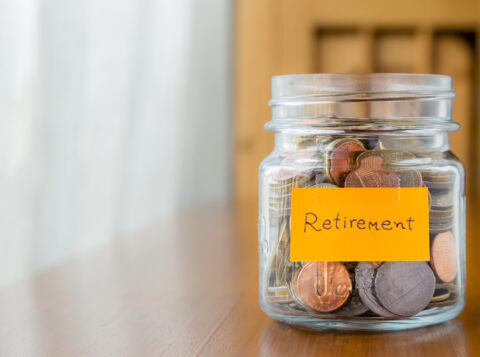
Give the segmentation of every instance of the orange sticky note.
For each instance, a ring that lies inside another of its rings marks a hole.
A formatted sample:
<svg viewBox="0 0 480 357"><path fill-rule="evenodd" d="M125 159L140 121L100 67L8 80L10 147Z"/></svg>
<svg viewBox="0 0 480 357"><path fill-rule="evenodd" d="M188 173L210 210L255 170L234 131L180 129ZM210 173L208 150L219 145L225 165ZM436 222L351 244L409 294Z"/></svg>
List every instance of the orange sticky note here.
<svg viewBox="0 0 480 357"><path fill-rule="evenodd" d="M430 261L429 236L429 216L428 191L427 187L415 188L293 188L291 204L291 261Z"/></svg>

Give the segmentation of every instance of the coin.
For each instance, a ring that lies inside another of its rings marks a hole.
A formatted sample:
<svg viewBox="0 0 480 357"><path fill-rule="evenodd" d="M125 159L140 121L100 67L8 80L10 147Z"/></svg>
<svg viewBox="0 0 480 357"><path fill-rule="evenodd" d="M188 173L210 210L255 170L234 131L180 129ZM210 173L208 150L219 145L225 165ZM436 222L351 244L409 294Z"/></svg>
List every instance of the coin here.
<svg viewBox="0 0 480 357"><path fill-rule="evenodd" d="M354 139L338 139L330 143L327 149L327 155L326 162L329 164L326 170L326 174L332 182L341 187L342 187L345 179L349 172L351 172L356 166L356 159L359 154L365 151L363 144L359 141Z"/></svg>
<svg viewBox="0 0 480 357"><path fill-rule="evenodd" d="M452 282L455 278L457 274L457 270L456 251L454 237L451 231L437 234L434 239L431 248L431 264L436 275L439 279L445 282Z"/></svg>
<svg viewBox="0 0 480 357"><path fill-rule="evenodd" d="M322 146L322 145L327 143L330 139L330 137L328 136L312 135L304 135L306 136L301 136L297 137L296 142L296 146L299 147L318 146Z"/></svg>
<svg viewBox="0 0 480 357"><path fill-rule="evenodd" d="M303 266L301 270L298 274L295 288L302 302L311 309L318 312L328 312L336 310L344 304L349 297L352 290L352 283L347 270L340 262L310 262Z"/></svg>
<svg viewBox="0 0 480 357"><path fill-rule="evenodd" d="M441 209L448 208L452 206L453 206L453 190L429 190L432 191L432 207L437 208L443 208Z"/></svg>
<svg viewBox="0 0 480 357"><path fill-rule="evenodd" d="M453 173L446 172L433 170L425 170L423 171L422 172L422 176L425 181L430 182L448 182L452 181L454 176Z"/></svg>
<svg viewBox="0 0 480 357"><path fill-rule="evenodd" d="M291 267L291 263L289 258L290 242L289 215L286 217L281 219L280 223L278 236L279 238L274 254L269 266L270 270L274 275L274 280L273 282L274 286L287 286L287 276Z"/></svg>
<svg viewBox="0 0 480 357"><path fill-rule="evenodd" d="M350 173L345 180L345 187L400 187L400 181L398 176L393 172L386 169L383 165L385 159L379 156L369 156L359 160L359 167Z"/></svg>
<svg viewBox="0 0 480 357"><path fill-rule="evenodd" d="M358 262L352 261L346 261L348 262L343 262L343 263L347 269L348 270L354 270L358 264Z"/></svg>
<svg viewBox="0 0 480 357"><path fill-rule="evenodd" d="M436 290L434 295L430 303L426 308L433 308L445 306L449 306L455 304L459 296L459 292L458 288L455 284L449 283L442 283L440 284L436 284Z"/></svg>
<svg viewBox="0 0 480 357"><path fill-rule="evenodd" d="M268 287L267 289L267 293L265 297L268 303L284 304L288 304L294 302L294 301L291 296L288 287L283 286L281 287Z"/></svg>
<svg viewBox="0 0 480 357"><path fill-rule="evenodd" d="M398 163L403 161L415 159L415 155L407 151L391 150L370 150L362 153L357 157L357 162L369 156L379 156L385 159L385 165L389 165L393 163Z"/></svg>
<svg viewBox="0 0 480 357"><path fill-rule="evenodd" d="M361 153L357 158L357 163L366 158L372 156L378 156L384 159L383 165L388 169L394 172L399 176L401 187L422 187L423 185L422 174L417 170L400 166L406 161L416 159L415 155L407 151L391 150L371 150Z"/></svg>
<svg viewBox="0 0 480 357"><path fill-rule="evenodd" d="M444 221L448 219L452 219L453 221L453 209L432 209L434 208L430 209L429 217L431 221Z"/></svg>
<svg viewBox="0 0 480 357"><path fill-rule="evenodd" d="M453 225L453 221L449 220L443 221L438 222L430 220L429 225L429 232L433 234L445 232L451 230Z"/></svg>
<svg viewBox="0 0 480 357"><path fill-rule="evenodd" d="M271 175L273 182L269 184L269 190L276 193L280 194L284 194L290 192L293 187L301 187L314 177L314 172L306 170L289 169L279 169L272 176Z"/></svg>
<svg viewBox="0 0 480 357"><path fill-rule="evenodd" d="M272 179L280 183L284 183L293 181L293 179L297 176L298 176L302 175L302 171L298 170L299 169L285 168L280 168L272 175Z"/></svg>
<svg viewBox="0 0 480 357"><path fill-rule="evenodd" d="M396 136L383 136L379 138L378 147L384 150L401 150L407 147L408 149L414 148L416 152L423 149L424 143L421 139L417 138Z"/></svg>
<svg viewBox="0 0 480 357"><path fill-rule="evenodd" d="M270 217L285 217L290 215L291 211L291 191L288 191L282 194L280 193L275 194L271 192L268 198L269 206L269 211ZM338 186L325 182L321 182L319 183L303 187L305 188L338 188Z"/></svg>
<svg viewBox="0 0 480 357"><path fill-rule="evenodd" d="M425 308L430 302L435 290L435 277L432 271L425 262L411 261L413 262L387 262L378 268L375 280L375 285L374 290L378 300L386 309L395 314L402 316L411 316L416 314Z"/></svg>
<svg viewBox="0 0 480 357"><path fill-rule="evenodd" d="M448 299L450 297L451 293L447 290L436 290L431 300L432 303L444 301Z"/></svg>
<svg viewBox="0 0 480 357"><path fill-rule="evenodd" d="M356 316L361 315L367 311L368 311L368 307L364 305L359 295L358 289L355 284L352 284L352 292L349 298L345 304L337 310L335 311L335 315L340 316ZM354 274L350 273L351 280L354 280Z"/></svg>
<svg viewBox="0 0 480 357"><path fill-rule="evenodd" d="M432 197L430 192L431 191L427 189L428 195L428 204L429 210L431 209L432 205ZM425 187L427 186L423 183L423 185L421 186Z"/></svg>
<svg viewBox="0 0 480 357"><path fill-rule="evenodd" d="M426 186L430 189L436 189L441 190L448 189L452 188L454 183L453 179L450 181L443 181L437 182L433 181L429 181L425 179L423 181Z"/></svg>
<svg viewBox="0 0 480 357"><path fill-rule="evenodd" d="M289 153L288 155L282 163L283 165L292 167L293 166L297 167L312 166L315 164L320 164L323 160L323 156L321 155L321 151L314 147L307 147L305 148L301 148Z"/></svg>
<svg viewBox="0 0 480 357"><path fill-rule="evenodd" d="M360 262L357 266L355 270L355 278L356 284L360 298L364 305L368 307L372 311L378 315L383 317L390 318L398 318L399 316L389 311L383 307L377 299L373 290L374 286L374 280L376 269L379 265L379 264L371 262Z"/></svg>

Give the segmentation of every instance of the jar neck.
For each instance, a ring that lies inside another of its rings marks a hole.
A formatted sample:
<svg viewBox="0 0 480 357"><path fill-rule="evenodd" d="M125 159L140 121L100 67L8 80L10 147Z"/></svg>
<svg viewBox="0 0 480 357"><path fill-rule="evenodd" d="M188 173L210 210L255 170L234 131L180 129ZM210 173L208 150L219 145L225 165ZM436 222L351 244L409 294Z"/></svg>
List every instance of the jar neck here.
<svg viewBox="0 0 480 357"><path fill-rule="evenodd" d="M272 98L269 103L272 109L272 120L264 126L267 130L275 132L295 132L304 135L318 134L333 135L344 135L352 132L369 134L380 133L411 136L429 135L435 137L445 132L457 130L460 126L452 120L452 101L456 94L452 90L452 77L438 75L367 73L365 74L321 74L278 76L272 79Z"/></svg>
<svg viewBox="0 0 480 357"><path fill-rule="evenodd" d="M417 154L424 154L430 152L444 152L450 150L449 133L445 131L432 133L428 135L417 133L418 134L387 135L383 133L350 133L329 135L329 134L316 134L303 135L298 133L286 132L275 132L274 152L290 152L312 148L321 151L327 150L328 144L335 139L346 138L354 138L362 141L371 149L391 150L408 151Z"/></svg>

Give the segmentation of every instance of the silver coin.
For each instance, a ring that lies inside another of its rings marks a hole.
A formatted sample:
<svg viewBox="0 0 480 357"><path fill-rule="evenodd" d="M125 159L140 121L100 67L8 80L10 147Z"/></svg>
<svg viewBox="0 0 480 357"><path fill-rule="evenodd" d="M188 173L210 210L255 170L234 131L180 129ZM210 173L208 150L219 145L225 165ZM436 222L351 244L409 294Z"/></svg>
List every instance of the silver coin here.
<svg viewBox="0 0 480 357"><path fill-rule="evenodd" d="M365 306L362 301L359 294L358 289L354 283L351 295L348 301L341 307L335 311L335 315L342 316L357 316L362 314L368 311L368 307ZM350 273L352 281L355 278Z"/></svg>
<svg viewBox="0 0 480 357"><path fill-rule="evenodd" d="M454 182L453 180L449 181L445 181L443 182L441 181L437 182L433 181L429 181L424 179L423 182L429 189L436 190L440 190L451 189L453 186Z"/></svg>
<svg viewBox="0 0 480 357"><path fill-rule="evenodd" d="M425 308L430 302L433 296L435 289L435 277L433 272L426 262L422 262L413 261L411 262L387 262L378 268L375 280L375 294L379 302L389 311L397 315L404 316L413 316Z"/></svg>
<svg viewBox="0 0 480 357"><path fill-rule="evenodd" d="M372 311L378 315L388 318L397 318L400 316L391 312L383 307L377 299L374 293L374 281L376 268L376 264L372 262L360 262L357 266L355 270L355 277L356 285L360 298L364 305L368 307Z"/></svg>
<svg viewBox="0 0 480 357"><path fill-rule="evenodd" d="M453 225L452 223L448 223L448 222L445 224L434 224L430 223L430 225L429 230L431 234L436 234L448 231L452 229Z"/></svg>
<svg viewBox="0 0 480 357"><path fill-rule="evenodd" d="M431 190L432 207L435 209L442 209L449 208L453 206L453 190Z"/></svg>
<svg viewBox="0 0 480 357"><path fill-rule="evenodd" d="M429 217L430 221L446 221L450 219L451 221L453 218L453 209L434 209L432 208L429 213Z"/></svg>

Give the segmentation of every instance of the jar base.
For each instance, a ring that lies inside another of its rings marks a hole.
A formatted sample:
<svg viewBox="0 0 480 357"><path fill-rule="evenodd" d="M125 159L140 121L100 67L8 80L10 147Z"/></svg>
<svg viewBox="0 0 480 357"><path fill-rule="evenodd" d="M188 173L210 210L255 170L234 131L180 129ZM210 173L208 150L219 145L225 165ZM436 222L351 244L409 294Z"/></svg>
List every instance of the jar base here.
<svg viewBox="0 0 480 357"><path fill-rule="evenodd" d="M334 317L330 318L295 315L287 315L272 311L262 306L263 311L272 318L281 322L297 328L316 331L334 330L341 331L363 331L367 332L392 331L399 331L419 328L439 324L453 319L459 315L464 307L464 302L459 302L454 306L434 308L423 311L414 316L395 320L378 317Z"/></svg>

